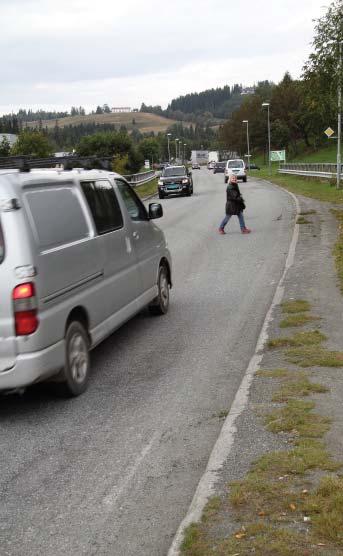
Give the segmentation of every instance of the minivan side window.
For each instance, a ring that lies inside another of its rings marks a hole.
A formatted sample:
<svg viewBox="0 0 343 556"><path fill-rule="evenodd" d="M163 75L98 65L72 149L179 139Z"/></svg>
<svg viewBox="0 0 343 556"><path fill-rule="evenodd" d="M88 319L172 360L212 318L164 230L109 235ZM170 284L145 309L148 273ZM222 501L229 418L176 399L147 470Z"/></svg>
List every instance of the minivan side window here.
<svg viewBox="0 0 343 556"><path fill-rule="evenodd" d="M110 182L106 180L98 180L96 181L81 182L81 186L93 217L98 234L100 235L114 231L123 227L123 218L117 198L113 188Z"/></svg>
<svg viewBox="0 0 343 556"><path fill-rule="evenodd" d="M137 221L144 220L148 220L147 212L142 202L133 190L128 184L121 180L116 180L116 184L118 187L122 198L129 214L132 220Z"/></svg>
<svg viewBox="0 0 343 556"><path fill-rule="evenodd" d="M32 225L35 231L40 247L44 249L52 248L84 239L89 237L89 228L78 195L76 188L71 183L61 184L63 183L49 184L28 190L25 196L32 219Z"/></svg>

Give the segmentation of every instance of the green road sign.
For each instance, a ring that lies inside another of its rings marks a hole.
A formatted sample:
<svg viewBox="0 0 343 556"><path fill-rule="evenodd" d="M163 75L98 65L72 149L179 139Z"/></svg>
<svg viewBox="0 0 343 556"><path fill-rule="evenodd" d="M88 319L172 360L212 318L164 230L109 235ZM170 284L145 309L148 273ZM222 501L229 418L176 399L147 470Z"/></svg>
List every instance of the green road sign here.
<svg viewBox="0 0 343 556"><path fill-rule="evenodd" d="M286 159L286 152L285 150L281 150L279 151L271 151L270 154L270 159L272 162L279 161L277 162L285 161Z"/></svg>

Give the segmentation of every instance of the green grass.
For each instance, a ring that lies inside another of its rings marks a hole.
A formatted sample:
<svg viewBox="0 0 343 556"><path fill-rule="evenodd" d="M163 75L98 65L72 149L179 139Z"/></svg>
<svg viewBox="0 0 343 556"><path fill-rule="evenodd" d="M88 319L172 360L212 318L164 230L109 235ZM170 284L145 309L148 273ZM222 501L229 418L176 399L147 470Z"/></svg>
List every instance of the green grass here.
<svg viewBox="0 0 343 556"><path fill-rule="evenodd" d="M288 377L290 376L290 372L286 369L281 368L278 368L274 369L262 369L256 372L256 376L259 376L267 378L283 378Z"/></svg>
<svg viewBox="0 0 343 556"><path fill-rule="evenodd" d="M322 539L343 545L343 477L326 476L322 479L320 484L315 493L311 494L304 507L304 512L312 517L312 526L315 534Z"/></svg>
<svg viewBox="0 0 343 556"><path fill-rule="evenodd" d="M316 407L313 401L306 402L301 400L294 400L290 399L285 406L270 413L265 416L265 422L268 430L275 433L285 432L309 438L318 438L324 435L329 429L330 419L321 416L310 412Z"/></svg>
<svg viewBox="0 0 343 556"><path fill-rule="evenodd" d="M138 194L140 198L144 198L149 196L155 193L157 194L157 186L158 178L155 178L155 179L142 185L135 188L136 193Z"/></svg>
<svg viewBox="0 0 343 556"><path fill-rule="evenodd" d="M336 190L335 186L330 184L330 180L312 178L290 175L279 174L277 168L273 168L271 176L268 172L268 169L254 170L250 172L253 177L260 177L278 185L297 195L301 195L325 202L330 202L336 204L343 204L343 189Z"/></svg>
<svg viewBox="0 0 343 556"><path fill-rule="evenodd" d="M275 338L268 340L267 345L270 349L283 347L298 346L309 346L319 344L328 338L318 330L313 330L311 331L299 332L290 337L283 337Z"/></svg>
<svg viewBox="0 0 343 556"><path fill-rule="evenodd" d="M316 366L321 367L337 367L335 368L343 367L343 352L333 351L328 350L320 346L301 346L303 347L291 348L286 351L286 360L291 363L296 364L303 368Z"/></svg>
<svg viewBox="0 0 343 556"><path fill-rule="evenodd" d="M305 373L301 372L293 373L293 376L287 380L286 379L278 391L274 393L272 401L281 403L286 402L291 398L298 397L306 397L313 393L324 393L328 391L328 388L321 384L312 382L310 381Z"/></svg>
<svg viewBox="0 0 343 556"><path fill-rule="evenodd" d="M292 313L290 314L302 312L309 311L311 307L308 301L304 300L291 300L284 302L281 304L282 310L284 313Z"/></svg>
<svg viewBox="0 0 343 556"><path fill-rule="evenodd" d="M296 327L301 326L319 319L319 317L314 316L303 313L298 313L296 314L290 314L284 319L279 324L280 328Z"/></svg>
<svg viewBox="0 0 343 556"><path fill-rule="evenodd" d="M305 217L301 216L300 215L297 219L297 223L300 224L307 224L311 223L311 221L306 219Z"/></svg>

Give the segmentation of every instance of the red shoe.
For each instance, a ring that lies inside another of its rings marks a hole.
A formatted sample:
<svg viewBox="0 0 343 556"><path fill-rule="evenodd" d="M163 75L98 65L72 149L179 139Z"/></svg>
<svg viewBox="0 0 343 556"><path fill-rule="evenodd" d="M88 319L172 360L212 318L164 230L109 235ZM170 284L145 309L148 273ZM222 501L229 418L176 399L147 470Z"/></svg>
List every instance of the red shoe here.
<svg viewBox="0 0 343 556"><path fill-rule="evenodd" d="M227 233L223 230L225 229L219 228L218 231L219 234L224 235Z"/></svg>
<svg viewBox="0 0 343 556"><path fill-rule="evenodd" d="M251 230L245 227L246 228L244 228L241 230L242 234L247 234L251 233Z"/></svg>

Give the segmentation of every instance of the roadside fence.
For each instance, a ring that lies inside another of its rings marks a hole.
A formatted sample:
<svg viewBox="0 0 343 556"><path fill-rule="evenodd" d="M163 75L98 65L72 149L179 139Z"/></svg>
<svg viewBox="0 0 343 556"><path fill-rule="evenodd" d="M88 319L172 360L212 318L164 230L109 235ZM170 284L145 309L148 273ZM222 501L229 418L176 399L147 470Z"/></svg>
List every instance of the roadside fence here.
<svg viewBox="0 0 343 556"><path fill-rule="evenodd" d="M143 184L153 180L157 175L155 171L156 170L149 170L147 171L130 175L124 175L125 179L129 182L132 187L137 187Z"/></svg>

